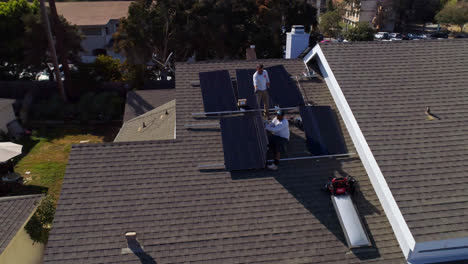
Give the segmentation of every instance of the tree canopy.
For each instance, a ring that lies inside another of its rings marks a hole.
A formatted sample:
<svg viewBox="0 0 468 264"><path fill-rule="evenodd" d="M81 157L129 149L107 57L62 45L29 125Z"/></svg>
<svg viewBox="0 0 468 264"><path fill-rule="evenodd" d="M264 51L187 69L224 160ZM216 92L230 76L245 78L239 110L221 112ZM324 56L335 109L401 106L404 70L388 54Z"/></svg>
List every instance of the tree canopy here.
<svg viewBox="0 0 468 264"><path fill-rule="evenodd" d="M5 79L18 78L18 74L26 68L38 68L43 63L48 61L48 45L42 18L40 12L39 3L36 1L29 3L25 0L10 0L5 2L0 2L0 34L5 37L0 38L0 70L3 74L0 74L0 79ZM81 49L81 37L76 26L70 25L62 16L60 20L65 30L64 41L67 48L70 52L69 56L74 57Z"/></svg>
<svg viewBox="0 0 468 264"><path fill-rule="evenodd" d="M344 35L347 40L352 41L372 41L374 38L374 29L366 22L360 22L354 27L352 27L347 30Z"/></svg>
<svg viewBox="0 0 468 264"><path fill-rule="evenodd" d="M335 9L335 10L327 12L320 16L319 29L321 33L328 37L338 37L342 30L342 17L340 12L339 9Z"/></svg>
<svg viewBox="0 0 468 264"><path fill-rule="evenodd" d="M460 2L456 3L449 3L445 5L445 6L435 17L437 21L438 22L442 24L451 24L459 26L461 31L463 31L463 28L466 23L468 23L468 2Z"/></svg>
<svg viewBox="0 0 468 264"><path fill-rule="evenodd" d="M288 29L294 24L302 24L307 27L316 26L315 9L304 1L296 0L291 1L283 0L207 0L203 1L189 0L163 0L153 1L137 0L130 5L128 17L121 20L120 26L114 37L115 41L114 49L126 56L129 63L134 64L147 63L152 57L156 57L159 61L165 61L170 52L174 52L176 60L184 61L193 56L198 60L213 59L239 59L245 57L245 49L252 44L256 45L257 56L261 58L281 57L284 38L283 29Z"/></svg>

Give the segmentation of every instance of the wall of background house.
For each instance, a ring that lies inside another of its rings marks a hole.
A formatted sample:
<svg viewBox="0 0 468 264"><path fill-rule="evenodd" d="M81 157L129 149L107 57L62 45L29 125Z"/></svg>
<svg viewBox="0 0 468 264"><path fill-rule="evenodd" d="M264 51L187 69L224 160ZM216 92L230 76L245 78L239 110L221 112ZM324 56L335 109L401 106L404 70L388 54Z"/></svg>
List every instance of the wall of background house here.
<svg viewBox="0 0 468 264"><path fill-rule="evenodd" d="M23 225L7 247L0 256L0 263L5 264L41 264L45 247L44 244L38 243L34 243L26 232ZM29 220L24 222L26 224Z"/></svg>
<svg viewBox="0 0 468 264"><path fill-rule="evenodd" d="M106 25L86 26L81 26L79 27L83 34L84 38L81 43L84 51L80 54L83 62L89 63L94 61L96 57L92 52L98 49L102 49L106 50L107 55L121 60L122 61L124 60L123 56L113 51L111 43L112 36L117 30L119 24L119 20L114 19L109 21Z"/></svg>

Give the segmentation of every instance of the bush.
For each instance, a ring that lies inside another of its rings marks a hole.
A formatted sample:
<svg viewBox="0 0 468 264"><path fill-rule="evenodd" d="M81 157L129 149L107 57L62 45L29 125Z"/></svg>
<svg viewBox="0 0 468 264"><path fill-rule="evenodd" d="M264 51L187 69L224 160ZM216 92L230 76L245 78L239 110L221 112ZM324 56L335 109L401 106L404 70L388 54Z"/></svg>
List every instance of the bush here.
<svg viewBox="0 0 468 264"><path fill-rule="evenodd" d="M48 195L41 202L38 207L36 211L28 222L24 227L26 231L34 242L46 244L48 239L48 235L50 230L50 226L52 223L55 213L55 201L52 197Z"/></svg>
<svg viewBox="0 0 468 264"><path fill-rule="evenodd" d="M111 57L106 55L99 55L94 63L82 63L77 66L78 70L72 73L72 79L74 86L79 87L80 93L81 94L92 91L98 88L102 82L118 82L123 81L121 69L121 65L120 60Z"/></svg>
<svg viewBox="0 0 468 264"><path fill-rule="evenodd" d="M96 94L91 92L92 93L88 93L81 97L78 106L80 113L81 121L98 120L106 120L121 119L124 107L124 99L116 93L104 93L104 92Z"/></svg>
<svg viewBox="0 0 468 264"><path fill-rule="evenodd" d="M34 120L48 120L46 119L58 120L63 119L64 115L64 111L66 103L65 104L58 94L53 94L50 99L40 101L34 104L31 108L31 115Z"/></svg>
<svg viewBox="0 0 468 264"><path fill-rule="evenodd" d="M139 89L143 87L145 81L151 79L152 73L145 65L134 65L130 64L126 61L123 65L124 72L123 79L131 84L131 87L134 88Z"/></svg>
<svg viewBox="0 0 468 264"><path fill-rule="evenodd" d="M352 41L372 41L374 38L374 34L375 32L373 28L366 22L360 22L354 27L348 29L344 34L344 36L347 40Z"/></svg>
<svg viewBox="0 0 468 264"><path fill-rule="evenodd" d="M34 103L30 109L30 116L32 116L32 120L65 120L80 119L81 121L100 120L120 120L122 117L124 106L124 98L116 92L87 92L86 94L82 95L77 103L64 103L56 93L49 99L39 101Z"/></svg>
<svg viewBox="0 0 468 264"><path fill-rule="evenodd" d="M122 81L121 65L119 59L115 59L109 56L103 55L99 55L94 63L93 62L94 73L98 82L108 82L113 81L115 82Z"/></svg>

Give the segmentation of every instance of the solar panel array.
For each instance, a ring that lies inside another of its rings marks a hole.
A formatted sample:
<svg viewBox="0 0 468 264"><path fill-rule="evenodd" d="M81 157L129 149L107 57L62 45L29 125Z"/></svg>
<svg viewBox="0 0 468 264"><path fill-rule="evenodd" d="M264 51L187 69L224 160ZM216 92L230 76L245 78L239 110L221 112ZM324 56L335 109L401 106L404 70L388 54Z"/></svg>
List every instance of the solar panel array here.
<svg viewBox="0 0 468 264"><path fill-rule="evenodd" d="M256 97L254 93L253 76L256 70L254 69L236 69L236 73L238 93L238 98L241 99L247 99L247 104L250 109L258 109L258 103Z"/></svg>
<svg viewBox="0 0 468 264"><path fill-rule="evenodd" d="M254 169L264 168L266 163L266 155L268 148L268 142L263 119L260 112L252 112L241 116L229 117L225 117L221 118L220 123L224 152L225 166L227 170L231 171L235 170ZM259 107L254 93L253 80L253 75L256 69L236 69L237 85L237 93L234 91L228 70L225 70L199 73L200 82L205 112L233 111L238 110L236 100L236 94L238 99L247 99L247 105L252 109L258 109ZM281 107L291 107L305 104L304 103L301 93L285 69L282 65L266 68L269 74L270 80L270 93L271 106L277 105ZM311 141L315 140L317 135L323 135L321 128L325 128L325 126L315 128L317 122L310 121L307 125L310 129ZM329 151L326 144L328 138L321 136L322 141L319 140L319 147L313 147L323 152ZM314 112L305 107L303 111L305 116L312 116L309 120L315 120Z"/></svg>
<svg viewBox="0 0 468 264"><path fill-rule="evenodd" d="M221 71L204 72L200 72L199 75L200 83L202 94L205 112L233 111L237 109L237 105L233 88L229 73L227 70L219 70Z"/></svg>
<svg viewBox="0 0 468 264"><path fill-rule="evenodd" d="M292 107L297 106L304 105L304 101L302 95L294 81L290 77L283 65L278 65L274 66L265 68L268 72L270 80L270 89L269 94L274 105L279 105L279 107Z"/></svg>
<svg viewBox="0 0 468 264"><path fill-rule="evenodd" d="M259 169L265 167L268 142L263 120L259 113L252 113L241 116L221 118L220 122L224 154L225 166L228 171L251 169Z"/></svg>
<svg viewBox="0 0 468 264"><path fill-rule="evenodd" d="M269 97L270 95L270 106L289 107L304 105L303 97L294 81L290 77L283 65L274 66L265 68L269 74L270 82ZM240 99L247 99L249 107L253 109L258 108L258 104L254 93L253 76L256 70L254 69L237 69L236 73L238 89L238 94ZM263 104L259 106L263 109Z"/></svg>
<svg viewBox="0 0 468 264"><path fill-rule="evenodd" d="M337 124L333 110L330 106L302 106L300 109L300 113L302 120L304 129L307 139L309 152L314 155L322 155L345 154L347 152L343 137Z"/></svg>

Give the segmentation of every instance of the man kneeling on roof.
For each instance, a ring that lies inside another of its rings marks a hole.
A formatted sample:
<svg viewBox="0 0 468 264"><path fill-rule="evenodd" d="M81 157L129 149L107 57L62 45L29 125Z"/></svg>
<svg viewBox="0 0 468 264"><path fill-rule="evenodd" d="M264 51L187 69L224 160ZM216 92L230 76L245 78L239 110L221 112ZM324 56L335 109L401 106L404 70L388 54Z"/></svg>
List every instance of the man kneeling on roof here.
<svg viewBox="0 0 468 264"><path fill-rule="evenodd" d="M282 110L278 110L277 115L269 124L265 126L265 129L272 133L269 137L270 147L272 148L274 155L274 163L267 165L267 168L273 170L277 170L280 158L280 152L286 153L286 147L290 137L289 126L288 120L284 119L284 114Z"/></svg>

